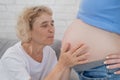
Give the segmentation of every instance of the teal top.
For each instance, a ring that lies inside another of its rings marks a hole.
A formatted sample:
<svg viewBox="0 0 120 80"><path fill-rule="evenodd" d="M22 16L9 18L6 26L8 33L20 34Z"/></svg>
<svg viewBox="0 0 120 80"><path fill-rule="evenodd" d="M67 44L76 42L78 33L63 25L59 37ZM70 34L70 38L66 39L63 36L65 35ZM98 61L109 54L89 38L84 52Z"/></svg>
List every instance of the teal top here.
<svg viewBox="0 0 120 80"><path fill-rule="evenodd" d="M105 30L115 33L120 34L120 0L82 0L82 1L79 7L79 11L77 17L77 18L82 20L83 21L88 24L104 30Z"/></svg>

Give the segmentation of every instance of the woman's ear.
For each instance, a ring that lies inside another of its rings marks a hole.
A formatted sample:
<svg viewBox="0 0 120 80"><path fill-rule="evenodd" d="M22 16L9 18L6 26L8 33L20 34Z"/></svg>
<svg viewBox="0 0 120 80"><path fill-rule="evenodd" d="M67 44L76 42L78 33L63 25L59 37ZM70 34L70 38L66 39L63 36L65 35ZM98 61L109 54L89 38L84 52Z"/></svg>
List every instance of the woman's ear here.
<svg viewBox="0 0 120 80"><path fill-rule="evenodd" d="M28 33L28 41L29 43L32 39L32 32L30 30Z"/></svg>

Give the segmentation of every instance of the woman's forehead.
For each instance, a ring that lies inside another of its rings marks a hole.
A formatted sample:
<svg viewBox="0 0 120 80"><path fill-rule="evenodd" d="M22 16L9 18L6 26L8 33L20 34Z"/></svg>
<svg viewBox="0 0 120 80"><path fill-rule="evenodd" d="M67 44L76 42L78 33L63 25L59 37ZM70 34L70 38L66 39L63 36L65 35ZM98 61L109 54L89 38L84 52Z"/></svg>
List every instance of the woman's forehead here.
<svg viewBox="0 0 120 80"><path fill-rule="evenodd" d="M52 16L48 15L42 15L38 17L35 19L35 22L44 23L50 22L54 22L52 18Z"/></svg>

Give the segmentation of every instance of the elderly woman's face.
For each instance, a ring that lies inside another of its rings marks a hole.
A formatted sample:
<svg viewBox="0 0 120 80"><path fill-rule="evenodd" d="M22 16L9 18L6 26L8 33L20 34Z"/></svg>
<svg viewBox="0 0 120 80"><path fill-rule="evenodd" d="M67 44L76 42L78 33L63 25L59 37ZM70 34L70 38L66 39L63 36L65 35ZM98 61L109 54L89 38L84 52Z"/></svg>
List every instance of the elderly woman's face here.
<svg viewBox="0 0 120 80"><path fill-rule="evenodd" d="M33 27L31 33L32 37L32 41L38 44L43 45L48 45L53 43L54 37L54 22L52 18L53 17L47 14L44 14L42 15L37 18L36 19L34 23L33 22Z"/></svg>

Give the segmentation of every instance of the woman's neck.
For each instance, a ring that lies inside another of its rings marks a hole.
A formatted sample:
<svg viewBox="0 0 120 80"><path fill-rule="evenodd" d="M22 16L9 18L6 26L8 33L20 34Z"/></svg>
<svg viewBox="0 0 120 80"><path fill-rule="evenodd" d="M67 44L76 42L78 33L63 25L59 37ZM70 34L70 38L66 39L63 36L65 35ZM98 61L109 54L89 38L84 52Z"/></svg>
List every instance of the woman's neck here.
<svg viewBox="0 0 120 80"><path fill-rule="evenodd" d="M40 45L31 41L32 42L28 42L22 43L22 45L24 49L30 57L31 57L38 62L42 62L43 56L43 50L44 46L42 45Z"/></svg>

